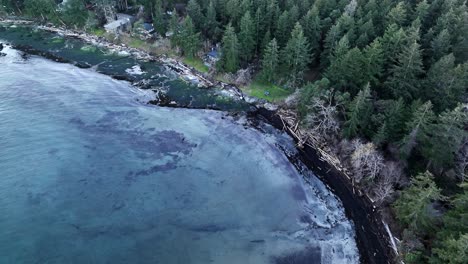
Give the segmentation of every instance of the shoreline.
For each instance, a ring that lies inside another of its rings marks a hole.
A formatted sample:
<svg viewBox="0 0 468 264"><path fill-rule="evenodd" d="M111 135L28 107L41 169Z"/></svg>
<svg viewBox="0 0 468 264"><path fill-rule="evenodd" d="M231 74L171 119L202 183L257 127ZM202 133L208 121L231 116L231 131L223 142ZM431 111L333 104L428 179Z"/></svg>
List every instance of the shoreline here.
<svg viewBox="0 0 468 264"><path fill-rule="evenodd" d="M303 147L297 147L299 157L291 157L290 161L294 164L300 161L324 182L342 202L344 207L346 216L354 222L356 239L356 243L358 248L361 263L391 263L394 258L395 254L392 254L390 243L391 239L385 229L385 225L380 214L373 205L366 197L356 193L352 184L347 178L345 173L336 168L334 164L322 156L319 150L309 145L303 145ZM173 69L179 76L197 76L195 72L184 64L173 59L163 59L151 55L143 51L123 45L118 45L102 40L98 37L84 33L80 34L70 30L43 26L38 26L39 29L59 34L71 38L77 38L91 44L116 50L129 52L131 56L135 56L137 59L160 62L164 65L175 65L176 69L181 65L180 72ZM300 143L295 135L291 132L291 128L283 122L278 114L278 106L273 105L268 103L267 107L263 104L252 102L248 102L257 109L247 111L247 117L263 120L277 129L287 132L293 139L296 143ZM238 88L232 85L224 84L230 89L229 93L233 93L242 100L247 102L242 91ZM80 66L73 62L56 56L52 57L43 52L34 54L63 63L71 63ZM167 104L159 102L154 104L168 107L187 108L192 108L194 107ZM203 83L202 80L200 89L214 87L213 83ZM34 49L28 50L21 50L26 53L34 53ZM224 90L222 81L217 84ZM119 76L110 76L116 79ZM203 109L209 109L208 106Z"/></svg>

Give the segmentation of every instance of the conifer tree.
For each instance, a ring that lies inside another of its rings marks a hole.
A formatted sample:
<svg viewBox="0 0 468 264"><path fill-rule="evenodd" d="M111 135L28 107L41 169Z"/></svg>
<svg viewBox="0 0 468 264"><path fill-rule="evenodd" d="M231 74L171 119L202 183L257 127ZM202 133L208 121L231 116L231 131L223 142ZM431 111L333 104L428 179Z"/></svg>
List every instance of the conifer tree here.
<svg viewBox="0 0 468 264"><path fill-rule="evenodd" d="M404 130L405 116L405 106L403 100L399 99L400 100L393 100L389 101L383 114L383 118L380 121L380 126L373 140L377 145L384 143L390 143L399 140Z"/></svg>
<svg viewBox="0 0 468 264"><path fill-rule="evenodd" d="M390 24L387 28L381 40L382 47L384 55L384 68L389 72L393 64L397 59L398 54L402 52L405 42L406 38L406 34L404 30L395 24Z"/></svg>
<svg viewBox="0 0 468 264"><path fill-rule="evenodd" d="M343 133L345 137L350 138L356 136L357 134L366 130L369 124L372 111L372 104L370 90L370 86L366 85L364 89L359 92L351 102L347 108L348 110L346 114L347 118L344 125Z"/></svg>
<svg viewBox="0 0 468 264"><path fill-rule="evenodd" d="M468 252L467 248L468 242L468 225L465 224L468 222L468 183L459 184L462 192L456 195L454 199L451 202L451 209L443 216L443 227L439 229L433 252L434 253L431 257L429 263L434 264L442 263L459 264L465 263L468 258Z"/></svg>
<svg viewBox="0 0 468 264"><path fill-rule="evenodd" d="M306 15L302 18L301 24L304 30L304 34L307 39L309 40L311 51L313 53L318 54L320 46L321 30L321 23L318 10L316 8L312 8L314 9L309 10Z"/></svg>
<svg viewBox="0 0 468 264"><path fill-rule="evenodd" d="M321 63L321 67L326 68L330 63L330 56L339 40L343 37L340 27L340 23L333 25L328 32L325 38L324 43L324 49L321 54L321 60L320 58ZM348 38L348 42L349 44L349 40Z"/></svg>
<svg viewBox="0 0 468 264"><path fill-rule="evenodd" d="M432 61L435 62L439 60L441 58L449 53L451 48L451 42L450 35L447 29L443 29L431 42L431 45Z"/></svg>
<svg viewBox="0 0 468 264"><path fill-rule="evenodd" d="M152 14L153 20L153 26L157 33L163 37L165 37L166 32L166 28L165 21L163 17L164 13L162 8L162 4L161 0L154 0L154 9Z"/></svg>
<svg viewBox="0 0 468 264"><path fill-rule="evenodd" d="M413 42L408 46L403 48L403 51L399 54L397 59L398 61L391 71L392 74L387 81L386 85L391 91L396 98L401 97L407 101L418 98L420 83L419 77L424 73L423 69L422 56L420 46L417 42Z"/></svg>
<svg viewBox="0 0 468 264"><path fill-rule="evenodd" d="M266 47L264 53L262 64L261 78L267 82L273 82L277 74L279 62L279 48L276 39L273 39Z"/></svg>
<svg viewBox="0 0 468 264"><path fill-rule="evenodd" d="M377 86L379 84L379 80L383 73L384 59L384 52L381 44L379 38L376 38L370 45L366 46L363 52L363 56L365 61L365 68L363 71L364 81L369 82L373 85Z"/></svg>
<svg viewBox="0 0 468 264"><path fill-rule="evenodd" d="M275 34L275 38L277 38L278 44L280 47L284 47L286 44L288 40L288 36L290 36L291 28L290 22L289 19L289 13L288 11L284 11L279 18L277 22L276 30Z"/></svg>
<svg viewBox="0 0 468 264"><path fill-rule="evenodd" d="M239 45L237 37L233 27L229 23L225 31L222 41L222 51L221 58L219 62L219 66L226 72L234 72L238 70L239 64Z"/></svg>
<svg viewBox="0 0 468 264"><path fill-rule="evenodd" d="M213 0L211 0L208 7L206 15L205 28L205 32L208 38L215 40L219 37L218 36L219 27L218 29L219 24L217 20L217 15L215 6Z"/></svg>
<svg viewBox="0 0 468 264"><path fill-rule="evenodd" d="M204 26L204 23L205 19L202 12L201 8L199 4L196 0L189 0L189 1L187 5L187 12L188 14L191 18L192 19L196 29L198 30L202 30Z"/></svg>
<svg viewBox="0 0 468 264"><path fill-rule="evenodd" d="M406 134L400 144L400 151L403 157L405 158L409 157L415 147L419 147L428 143L429 137L430 126L433 121L435 117L432 108L432 103L429 101L419 106L417 101L413 105L413 111L412 115L410 119L406 124Z"/></svg>
<svg viewBox="0 0 468 264"><path fill-rule="evenodd" d="M344 55L339 54L339 51L333 54L330 65L326 72L326 77L332 81L337 87L343 90L348 90L351 94L355 95L359 91L359 87L361 87L367 83L365 79L366 62L361 51L355 47L346 52ZM340 48L340 44L338 44L337 49L338 51Z"/></svg>
<svg viewBox="0 0 468 264"><path fill-rule="evenodd" d="M387 25L395 24L399 26L404 26L407 20L407 11L405 5L403 1L400 1L395 7L391 9L387 15Z"/></svg>
<svg viewBox="0 0 468 264"><path fill-rule="evenodd" d="M180 32L179 17L176 10L174 9L172 12L171 18L169 22L169 30L171 34L172 32L171 38L170 36L171 47L175 47L179 45L180 43Z"/></svg>
<svg viewBox="0 0 468 264"><path fill-rule="evenodd" d="M437 123L431 126L431 131L432 137L429 144L425 144L423 155L436 166L444 168L448 168L452 166L454 162L454 156L461 146L463 139L468 136L468 134L464 129L468 124L468 114L464 108L461 104L451 111L444 111L439 117Z"/></svg>
<svg viewBox="0 0 468 264"><path fill-rule="evenodd" d="M239 42L241 50L240 54L244 61L249 61L253 57L255 49L255 30L253 22L249 11L247 11L241 20L240 25Z"/></svg>
<svg viewBox="0 0 468 264"><path fill-rule="evenodd" d="M468 63L455 65L455 58L453 54L450 54L443 57L430 68L427 74L427 78L425 83L428 94L427 97L431 99L434 102L435 108L438 112L454 108L457 104L457 103L462 101L468 86Z"/></svg>
<svg viewBox="0 0 468 264"><path fill-rule="evenodd" d="M310 64L311 58L310 49L307 40L304 35L302 27L298 22L295 26L291 34L291 37L285 47L282 54L283 60L283 64L285 67L286 71L289 75L289 79L292 85L295 86L301 83L304 72L306 69L309 62Z"/></svg>
<svg viewBox="0 0 468 264"><path fill-rule="evenodd" d="M200 37L200 33L197 33L192 20L190 16L187 16L185 19L181 29L180 36L180 46L182 51L184 55L190 58L194 57L199 49L201 44Z"/></svg>
<svg viewBox="0 0 468 264"><path fill-rule="evenodd" d="M422 233L430 230L433 228L434 218L430 213L429 207L433 201L444 199L445 198L441 195L441 191L435 184L433 175L429 172L425 172L417 175L413 178L410 187L409 187L403 191L399 199L394 203L394 207L397 219L410 228L418 233Z"/></svg>

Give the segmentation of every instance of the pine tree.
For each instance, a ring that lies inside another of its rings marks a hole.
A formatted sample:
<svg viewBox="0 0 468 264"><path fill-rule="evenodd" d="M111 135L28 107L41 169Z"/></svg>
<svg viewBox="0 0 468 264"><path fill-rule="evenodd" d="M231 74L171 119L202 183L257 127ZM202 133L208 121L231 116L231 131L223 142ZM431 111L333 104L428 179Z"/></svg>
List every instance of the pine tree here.
<svg viewBox="0 0 468 264"><path fill-rule="evenodd" d="M265 81L270 83L273 82L277 74L279 61L279 48L276 39L274 39L266 46L262 62L262 65L261 78Z"/></svg>
<svg viewBox="0 0 468 264"><path fill-rule="evenodd" d="M407 101L418 98L419 92L420 76L424 73L420 46L417 42L413 42L408 46L403 48L403 51L398 56L398 61L391 71L392 74L387 81L386 85L391 91L396 98L402 97Z"/></svg>
<svg viewBox="0 0 468 264"><path fill-rule="evenodd" d="M410 187L409 187L402 191L400 198L395 202L393 206L396 213L396 216L399 221L418 233L422 233L430 230L433 228L434 220L434 216L431 215L429 209L433 201L441 200L445 198L441 195L441 191L435 184L433 175L429 172L425 172L417 175L413 178Z"/></svg>
<svg viewBox="0 0 468 264"><path fill-rule="evenodd" d="M406 34L404 30L395 24L391 24L393 25L388 26L381 40L382 47L384 54L384 69L387 69L387 73L391 69L391 65L397 60L397 56L402 52L405 42L406 38Z"/></svg>
<svg viewBox="0 0 468 264"><path fill-rule="evenodd" d="M190 16L187 16L185 19L181 29L180 36L180 41L179 45L184 55L190 58L194 57L199 49L201 44L200 37L200 33L197 33L192 20Z"/></svg>
<svg viewBox="0 0 468 264"><path fill-rule="evenodd" d="M217 16L216 11L216 9L213 0L211 0L208 7L206 15L205 28L205 32L207 37L213 40L217 40L218 36L219 28L218 29L219 24L216 17Z"/></svg>
<svg viewBox="0 0 468 264"><path fill-rule="evenodd" d="M361 51L356 47L351 49L344 54L339 54L341 53L340 48L341 50L340 43L342 42L340 39L340 42L337 47L336 46L337 51L333 53L330 66L327 70L325 75L329 79L335 84L335 86L343 90L348 90L351 94L355 95L359 91L359 87L361 87L367 83L365 79L366 62Z"/></svg>
<svg viewBox="0 0 468 264"><path fill-rule="evenodd" d="M407 20L407 11L404 2L399 2L395 7L391 9L387 16L387 25L395 24L399 26L404 26Z"/></svg>
<svg viewBox="0 0 468 264"><path fill-rule="evenodd" d="M405 106L403 100L399 99L400 100L393 100L389 101L383 114L383 118L380 121L381 125L377 133L372 140L379 145L383 143L389 143L394 142L400 139L404 130L405 116Z"/></svg>
<svg viewBox="0 0 468 264"><path fill-rule="evenodd" d="M252 58L254 54L256 41L255 40L255 30L253 22L249 11L247 11L243 17L242 17L240 25L239 42L241 48L241 52L240 53L241 57L244 61L248 61Z"/></svg>
<svg viewBox="0 0 468 264"><path fill-rule="evenodd" d="M406 124L406 134L401 143L400 144L400 151L403 157L405 158L409 157L415 147L419 147L428 143L429 138L430 126L435 118L432 109L432 103L429 101L419 106L416 100L413 106L413 113L410 119Z"/></svg>
<svg viewBox="0 0 468 264"><path fill-rule="evenodd" d="M447 29L444 29L437 35L435 39L431 41L431 45L432 61L435 62L439 60L441 58L449 53L451 48L451 42L450 35Z"/></svg>
<svg viewBox="0 0 468 264"><path fill-rule="evenodd" d="M430 5L427 2L427 0L423 0L417 4L415 12L415 19L418 18L423 22L424 22L429 14Z"/></svg>
<svg viewBox="0 0 468 264"><path fill-rule="evenodd" d="M196 0L189 0L188 4L187 5L187 12L188 14L191 18L192 19L196 29L198 30L202 30L204 26L205 17L204 19L204 17L200 6Z"/></svg>
<svg viewBox="0 0 468 264"><path fill-rule="evenodd" d="M239 45L237 37L233 27L229 24L228 24L225 31L222 41L222 51L221 58L219 62L219 66L226 72L237 72L239 65Z"/></svg>
<svg viewBox="0 0 468 264"><path fill-rule="evenodd" d="M379 38L376 38L370 45L366 46L363 52L363 56L365 61L365 69L363 70L364 78L364 82L369 82L376 87L379 83L379 80L383 73L384 59L384 52L381 44Z"/></svg>
<svg viewBox="0 0 468 264"><path fill-rule="evenodd" d="M264 50L265 48L270 42L272 40L270 31L268 30L265 34L262 40L261 45L261 52L264 53Z"/></svg>
<svg viewBox="0 0 468 264"><path fill-rule="evenodd" d="M468 252L467 248L468 242L468 225L466 224L468 221L468 183L459 184L462 192L456 195L454 199L451 202L452 208L443 216L443 227L439 229L433 250L433 254L430 259L429 263L434 264L444 263L463 264L468 260Z"/></svg>
<svg viewBox="0 0 468 264"><path fill-rule="evenodd" d="M342 32L340 28L340 23L333 25L328 32L324 41L324 49L320 55L321 59L320 58L321 67L324 68L328 67L330 63L331 58L331 54L335 48L335 47L338 42L343 36ZM349 39L348 42L349 44Z"/></svg>
<svg viewBox="0 0 468 264"><path fill-rule="evenodd" d="M370 92L370 86L366 85L364 89L359 92L351 102L347 108L347 114L346 112L347 119L344 124L343 135L348 138L351 138L365 131L369 125L370 119L372 112L372 100Z"/></svg>
<svg viewBox="0 0 468 264"><path fill-rule="evenodd" d="M468 87L468 63L455 65L455 58L453 54L450 54L443 57L430 68L427 74L427 78L425 84L428 88L428 96L434 102L435 108L438 112L454 108L458 102L462 102L466 92L466 87Z"/></svg>
<svg viewBox="0 0 468 264"><path fill-rule="evenodd" d="M313 53L318 54L320 48L321 28L321 21L320 19L318 10L316 8L312 8L314 9L309 10L306 15L302 18L301 23L302 26L304 30L304 34L307 39L309 40L311 51Z"/></svg>
<svg viewBox="0 0 468 264"><path fill-rule="evenodd" d="M228 16L232 24L232 26L237 28L239 21L240 23L240 18L243 16L241 7L240 9L241 1L239 0L227 0L226 7L226 13Z"/></svg>
<svg viewBox="0 0 468 264"><path fill-rule="evenodd" d="M161 0L154 0L154 9L152 14L153 20L153 25L157 33L163 37L165 37L166 31L166 27L164 17L163 19L164 13L162 9L162 4Z"/></svg>
<svg viewBox="0 0 468 264"><path fill-rule="evenodd" d="M307 40L304 35L301 25L297 22L291 34L291 37L283 51L282 55L283 59L282 60L286 70L290 77L289 79L292 85L295 86L301 83L304 72L306 69L309 62L310 64L311 58L310 49Z"/></svg>
<svg viewBox="0 0 468 264"><path fill-rule="evenodd" d="M433 251L435 256L431 259L430 263L461 264L466 264L468 260L468 233L466 233L461 235L458 239L452 238L445 239L441 244L441 247L435 248Z"/></svg>
<svg viewBox="0 0 468 264"><path fill-rule="evenodd" d="M432 137L429 144L425 144L423 151L422 150L424 157L438 167L447 168L451 167L454 163L454 156L461 146L463 139L468 136L468 134L464 129L468 124L468 114L461 104L454 109L454 110L445 112L440 115L437 123L431 126L431 131Z"/></svg>
<svg viewBox="0 0 468 264"><path fill-rule="evenodd" d="M367 45L371 42L371 40L375 38L375 31L374 29L375 27L372 20L371 20L364 22L365 23L360 22L360 26L358 26L358 37L356 40L356 45L359 47L363 47Z"/></svg>
<svg viewBox="0 0 468 264"><path fill-rule="evenodd" d="M277 38L278 44L280 47L284 47L286 44L288 40L288 36L290 36L291 28L289 17L289 13L288 11L284 11L279 18L277 22L277 28L275 34L275 38Z"/></svg>

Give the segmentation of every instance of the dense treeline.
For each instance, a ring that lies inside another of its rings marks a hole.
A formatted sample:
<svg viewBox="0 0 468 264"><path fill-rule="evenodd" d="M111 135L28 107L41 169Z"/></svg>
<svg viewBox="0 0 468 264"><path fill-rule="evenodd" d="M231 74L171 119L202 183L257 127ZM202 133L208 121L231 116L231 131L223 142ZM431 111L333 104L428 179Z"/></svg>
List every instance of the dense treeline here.
<svg viewBox="0 0 468 264"><path fill-rule="evenodd" d="M107 6L121 9L129 5L144 4L147 16L151 18L159 35L169 37L173 46L178 47L185 56L196 57L204 41L221 44L222 55L217 67L218 71L235 73L239 69L254 65L260 80L297 90L290 103L297 108L305 127L335 147L337 153L352 167L355 180L376 202L384 205L390 203L397 218L404 228L401 248L407 263L468 263L468 188L465 183L468 165L468 115L467 104L468 70L468 14L466 0L188 0L184 10L180 10L180 1L155 0L127 1L95 0L91 1L71 0L59 4L53 0L1 0L4 12L24 13L43 20L77 26L104 19ZM305 76L318 76L313 82L305 82ZM84 7L94 3L94 13ZM170 17L166 13L173 10Z"/></svg>

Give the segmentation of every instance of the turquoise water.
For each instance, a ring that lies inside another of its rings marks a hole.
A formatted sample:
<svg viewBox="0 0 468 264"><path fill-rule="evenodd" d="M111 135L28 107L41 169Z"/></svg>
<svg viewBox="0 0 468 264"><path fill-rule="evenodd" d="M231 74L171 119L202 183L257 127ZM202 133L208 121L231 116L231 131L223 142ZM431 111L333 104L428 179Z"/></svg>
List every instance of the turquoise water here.
<svg viewBox="0 0 468 264"><path fill-rule="evenodd" d="M358 263L358 256L352 223L345 217L340 202L315 176L310 175L310 184L305 184L302 176L279 149L278 144L291 147L292 142L287 136L265 126L269 132L263 133L246 125L243 118L236 120L217 111L161 108L145 104L153 96L152 92L139 90L125 82L117 81L88 69L80 69L71 65L54 63L38 57L22 58L15 50L7 49L8 55L0 59L0 263L258 263Z"/></svg>

